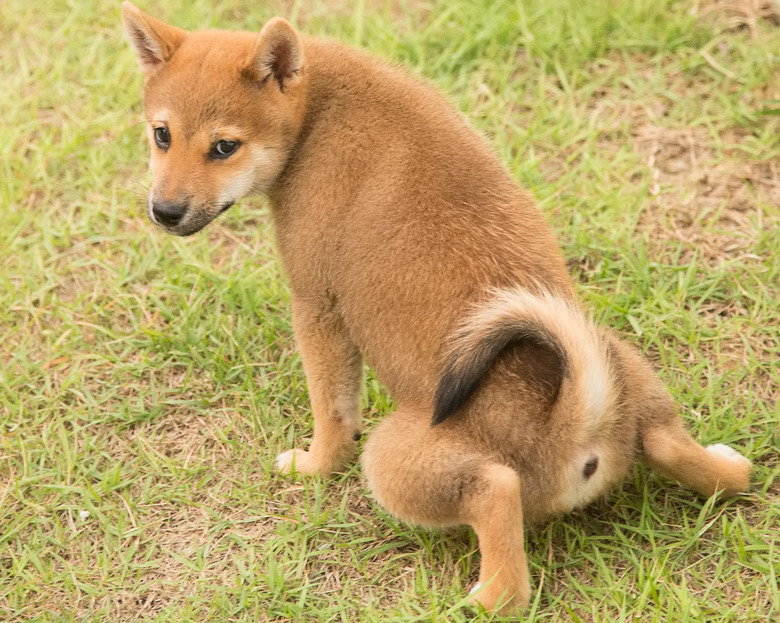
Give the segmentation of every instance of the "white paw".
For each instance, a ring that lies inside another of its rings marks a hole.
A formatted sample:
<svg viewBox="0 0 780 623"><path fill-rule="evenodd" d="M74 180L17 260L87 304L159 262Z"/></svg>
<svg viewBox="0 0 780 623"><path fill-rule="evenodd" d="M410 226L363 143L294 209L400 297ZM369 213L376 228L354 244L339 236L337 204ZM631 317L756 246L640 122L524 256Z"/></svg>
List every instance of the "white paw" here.
<svg viewBox="0 0 780 623"><path fill-rule="evenodd" d="M481 583L479 582L477 582L469 592L469 595L471 595L478 591L481 587Z"/></svg>
<svg viewBox="0 0 780 623"><path fill-rule="evenodd" d="M297 449L293 449L282 453L276 457L275 463L275 467L278 472L282 474L301 473L308 473L306 469L308 463L307 459L308 452Z"/></svg>
<svg viewBox="0 0 780 623"><path fill-rule="evenodd" d="M750 461L736 450L725 444L714 444L706 447L706 451L716 454L733 461L738 461L753 465Z"/></svg>

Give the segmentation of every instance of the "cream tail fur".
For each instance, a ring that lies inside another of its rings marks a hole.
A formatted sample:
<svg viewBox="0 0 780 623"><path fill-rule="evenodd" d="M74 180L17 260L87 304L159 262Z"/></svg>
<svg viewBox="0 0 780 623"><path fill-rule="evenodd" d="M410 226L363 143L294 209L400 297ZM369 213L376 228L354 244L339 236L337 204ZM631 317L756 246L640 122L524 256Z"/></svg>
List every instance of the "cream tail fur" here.
<svg viewBox="0 0 780 623"><path fill-rule="evenodd" d="M450 368L455 372L481 361L488 365L498 350L513 340L526 339L542 343L554 350L564 365L565 375L562 389L566 394L568 402L584 415L582 432L586 438L595 434L606 417L614 413L618 393L610 367L607 345L600 331L583 313L575 303L540 288L534 292L523 288L503 290L494 290L489 298L477 307L457 331L451 344Z"/></svg>

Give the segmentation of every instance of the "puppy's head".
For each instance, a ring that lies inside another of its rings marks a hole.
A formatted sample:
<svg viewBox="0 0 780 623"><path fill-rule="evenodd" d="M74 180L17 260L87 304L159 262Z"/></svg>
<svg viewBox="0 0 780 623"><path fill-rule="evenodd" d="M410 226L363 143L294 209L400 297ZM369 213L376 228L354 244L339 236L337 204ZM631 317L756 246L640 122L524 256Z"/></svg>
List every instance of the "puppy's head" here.
<svg viewBox="0 0 780 623"><path fill-rule="evenodd" d="M188 32L166 24L143 13L126 1L122 6L122 19L126 32L146 79L144 97L153 179L147 202L148 217L170 233L183 236L195 233L244 196L265 192L271 187L282 171L301 125L306 84L301 39L291 25L279 17L270 20L259 33L216 31Z"/></svg>

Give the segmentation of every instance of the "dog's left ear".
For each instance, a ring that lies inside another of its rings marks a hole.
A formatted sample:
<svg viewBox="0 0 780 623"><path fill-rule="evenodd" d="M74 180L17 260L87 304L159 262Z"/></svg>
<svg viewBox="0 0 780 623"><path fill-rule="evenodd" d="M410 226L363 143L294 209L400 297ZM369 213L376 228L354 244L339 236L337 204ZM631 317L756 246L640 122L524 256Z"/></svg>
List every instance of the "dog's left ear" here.
<svg viewBox="0 0 780 623"><path fill-rule="evenodd" d="M265 24L260 33L243 72L245 78L262 83L272 78L276 83L281 92L296 85L300 80L304 62L302 41L296 30L284 18L274 17Z"/></svg>
<svg viewBox="0 0 780 623"><path fill-rule="evenodd" d="M129 2L123 2L121 9L122 22L130 42L136 53L141 70L147 78L153 77L168 62L187 35L186 31L164 23L145 14Z"/></svg>

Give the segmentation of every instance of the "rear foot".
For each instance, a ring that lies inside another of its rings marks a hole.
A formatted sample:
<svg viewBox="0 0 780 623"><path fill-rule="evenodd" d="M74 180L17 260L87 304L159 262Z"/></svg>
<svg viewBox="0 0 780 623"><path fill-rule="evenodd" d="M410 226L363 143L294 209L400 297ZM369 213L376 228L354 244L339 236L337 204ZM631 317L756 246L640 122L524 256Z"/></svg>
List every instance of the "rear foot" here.
<svg viewBox="0 0 780 623"><path fill-rule="evenodd" d="M729 459L734 459L736 463L741 463L748 466L752 465L752 463L738 451L725 444L715 444L705 447L706 451L716 454Z"/></svg>
<svg viewBox="0 0 780 623"><path fill-rule="evenodd" d="M709 453L718 456L722 461L728 461L728 468L720 488L724 488L727 493L736 493L748 491L750 475L752 464L753 463L736 450L724 444L714 444L706 447L705 450Z"/></svg>

